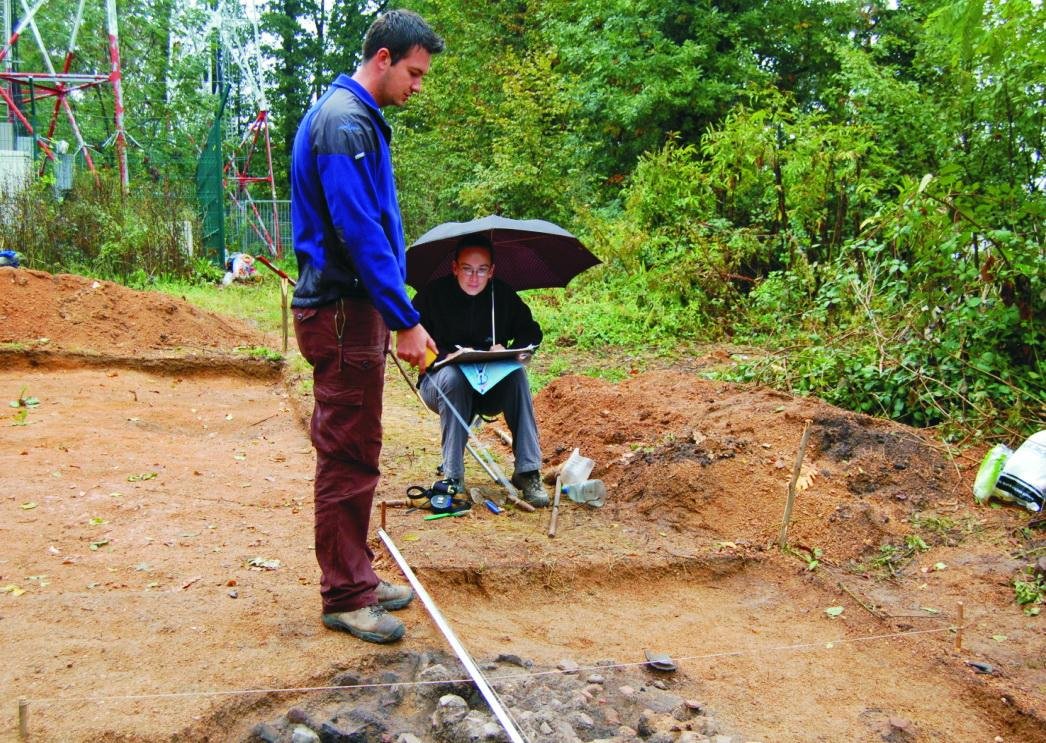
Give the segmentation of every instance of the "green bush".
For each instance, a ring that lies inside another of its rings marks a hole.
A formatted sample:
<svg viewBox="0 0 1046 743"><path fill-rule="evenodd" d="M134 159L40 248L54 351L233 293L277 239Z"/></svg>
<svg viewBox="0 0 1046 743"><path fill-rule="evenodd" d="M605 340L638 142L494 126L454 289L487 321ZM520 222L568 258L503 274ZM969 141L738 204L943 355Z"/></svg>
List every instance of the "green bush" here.
<svg viewBox="0 0 1046 743"><path fill-rule="evenodd" d="M162 277L190 277L195 264L182 245L185 221L196 226L197 218L191 195L164 183L136 187L124 196L115 174L101 174L100 185L88 174L81 174L71 191L56 198L51 178L39 178L24 190L0 195L0 205L6 220L4 243L23 254L26 266L52 272L77 272L120 281L135 286L145 286Z"/></svg>

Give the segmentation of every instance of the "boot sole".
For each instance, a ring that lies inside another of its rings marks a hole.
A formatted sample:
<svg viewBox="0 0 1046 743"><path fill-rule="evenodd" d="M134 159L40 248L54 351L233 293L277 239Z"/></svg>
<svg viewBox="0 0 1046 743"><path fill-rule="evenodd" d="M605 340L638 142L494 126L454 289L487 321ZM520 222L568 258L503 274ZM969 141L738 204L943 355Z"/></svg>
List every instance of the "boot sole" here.
<svg viewBox="0 0 1046 743"><path fill-rule="evenodd" d="M383 634L361 630L357 628L324 615L322 619L324 625L329 629L347 632L352 635L364 641L380 644L395 642L403 637L405 633L405 625L401 624L394 630L391 633Z"/></svg>

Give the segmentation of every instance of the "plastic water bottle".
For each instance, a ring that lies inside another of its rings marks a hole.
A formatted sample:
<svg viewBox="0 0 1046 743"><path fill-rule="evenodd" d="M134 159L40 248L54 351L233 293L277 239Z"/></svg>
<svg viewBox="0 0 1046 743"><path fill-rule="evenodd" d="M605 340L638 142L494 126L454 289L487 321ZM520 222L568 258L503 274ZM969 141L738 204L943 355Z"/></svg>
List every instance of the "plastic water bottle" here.
<svg viewBox="0 0 1046 743"><path fill-rule="evenodd" d="M604 504L607 492L605 485L602 480L596 479L592 479L578 483L574 483L562 486L561 491L574 501L596 507L600 507Z"/></svg>

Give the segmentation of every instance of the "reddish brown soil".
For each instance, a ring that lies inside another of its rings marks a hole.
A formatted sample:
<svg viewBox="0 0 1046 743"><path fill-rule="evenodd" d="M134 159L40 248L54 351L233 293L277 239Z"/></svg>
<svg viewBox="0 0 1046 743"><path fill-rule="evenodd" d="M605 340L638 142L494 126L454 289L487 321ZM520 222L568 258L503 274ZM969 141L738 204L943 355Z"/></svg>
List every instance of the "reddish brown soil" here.
<svg viewBox="0 0 1046 743"><path fill-rule="evenodd" d="M1016 604L1011 580L1042 551L1044 539L1020 509L974 507L969 486L981 451L957 454L920 432L772 391L705 381L692 369L649 371L617 384L576 376L558 378L535 399L549 477L575 446L594 460L610 494L602 510L563 502L556 538L547 537L549 513L475 511L463 518L424 522L420 512L388 511L387 529L475 658L511 653L548 665L569 657L584 667L604 659L639 664L645 648L668 652L681 663L672 688L707 705L738 740L1046 741L1046 648L1041 617L1026 616ZM311 700L302 688L327 684L336 672L380 663L382 649L326 630L318 623L318 573L310 544L312 455L304 425L310 402L299 378L229 353L237 346L278 345L238 321L215 317L170 298L85 279L0 268L0 401L24 401L1 419L0 503L6 547L0 558L0 690L0 739L15 739L20 697L33 740L243 740L254 723ZM431 481L438 456L438 426L389 365L381 498L399 499L408 485ZM803 427L812 425L788 536L796 555L774 547ZM408 649L446 648L422 605L404 610ZM511 456L490 427L480 434L509 472ZM470 462L469 482L495 498L499 490ZM381 572L395 578L396 567L374 542ZM959 601L965 612L961 651L955 648ZM995 673L978 675L965 661L989 662ZM816 550L821 558L814 570L799 555Z"/></svg>

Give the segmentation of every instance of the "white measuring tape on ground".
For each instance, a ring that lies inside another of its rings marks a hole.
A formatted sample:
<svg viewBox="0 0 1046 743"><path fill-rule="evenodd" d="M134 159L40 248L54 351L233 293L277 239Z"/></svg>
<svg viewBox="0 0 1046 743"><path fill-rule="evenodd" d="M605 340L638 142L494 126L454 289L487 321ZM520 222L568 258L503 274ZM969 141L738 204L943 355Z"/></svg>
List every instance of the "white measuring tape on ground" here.
<svg viewBox="0 0 1046 743"><path fill-rule="evenodd" d="M476 665L421 583L411 569L388 534L382 529L378 529L377 534L401 569L436 624L464 666L513 743L526 743L525 739Z"/></svg>

